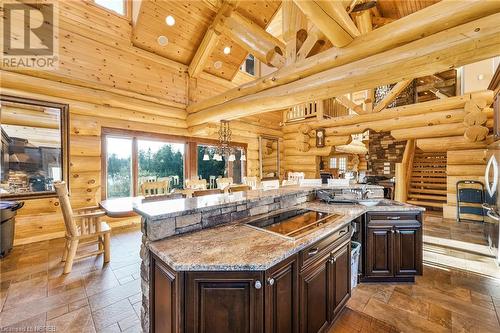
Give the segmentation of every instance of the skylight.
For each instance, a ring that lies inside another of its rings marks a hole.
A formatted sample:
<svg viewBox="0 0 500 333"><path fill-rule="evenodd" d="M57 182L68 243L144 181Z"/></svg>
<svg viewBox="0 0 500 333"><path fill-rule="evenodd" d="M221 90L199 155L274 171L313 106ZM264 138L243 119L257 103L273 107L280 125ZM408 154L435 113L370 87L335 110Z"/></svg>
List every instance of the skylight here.
<svg viewBox="0 0 500 333"><path fill-rule="evenodd" d="M93 0L96 4L123 16L126 15L126 11L125 2L124 0Z"/></svg>

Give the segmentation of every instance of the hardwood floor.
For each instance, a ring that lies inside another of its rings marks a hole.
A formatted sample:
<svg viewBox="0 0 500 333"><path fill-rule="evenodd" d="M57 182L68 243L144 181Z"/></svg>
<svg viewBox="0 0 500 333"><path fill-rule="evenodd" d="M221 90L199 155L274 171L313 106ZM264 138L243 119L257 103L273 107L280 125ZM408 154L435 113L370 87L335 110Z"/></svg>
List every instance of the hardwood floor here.
<svg viewBox="0 0 500 333"><path fill-rule="evenodd" d="M500 332L500 269L494 265L492 257L486 257L487 251L480 226L476 224L458 224L450 220L442 220L440 216L428 215L424 221L424 257L426 261L423 277L418 277L415 284L361 284L355 289L347 307L329 333L338 332ZM0 261L0 326L2 331L19 331L28 327L44 328L57 332L141 332L139 323L141 300L139 271L140 263L139 253L141 233L138 228L114 230L112 238L112 252L110 264L102 267L102 258L90 258L76 262L71 273L65 277L61 275L63 266L60 262L63 240L47 241L16 247L10 255Z"/></svg>

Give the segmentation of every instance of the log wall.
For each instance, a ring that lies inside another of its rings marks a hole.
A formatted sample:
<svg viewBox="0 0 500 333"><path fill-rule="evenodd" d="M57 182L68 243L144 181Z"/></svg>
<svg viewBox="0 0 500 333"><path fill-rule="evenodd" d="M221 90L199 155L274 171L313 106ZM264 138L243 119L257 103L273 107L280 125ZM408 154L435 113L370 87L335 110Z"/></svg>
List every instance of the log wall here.
<svg viewBox="0 0 500 333"><path fill-rule="evenodd" d="M187 67L132 46L130 42L131 25L127 19L111 14L85 2L61 2L59 26L61 63L57 71L12 71L2 68L0 75L2 79L1 94L69 104L70 114L70 183L71 200L74 207L95 206L101 199L101 128L107 127L183 136L193 136L218 139L217 134L205 130L212 125L199 126L195 136L187 129L185 108L188 102L212 96L251 79L244 75L237 75L234 83L203 73L194 83L188 79ZM54 198L26 200L24 208L19 211L16 225L15 244L22 244L65 236L64 228L58 200ZM233 141L247 143L248 175L258 175L258 136L263 134L281 137L281 131L274 115L264 115L247 120L252 124L246 127L243 122L232 122ZM140 218L108 219L112 227L138 223Z"/></svg>

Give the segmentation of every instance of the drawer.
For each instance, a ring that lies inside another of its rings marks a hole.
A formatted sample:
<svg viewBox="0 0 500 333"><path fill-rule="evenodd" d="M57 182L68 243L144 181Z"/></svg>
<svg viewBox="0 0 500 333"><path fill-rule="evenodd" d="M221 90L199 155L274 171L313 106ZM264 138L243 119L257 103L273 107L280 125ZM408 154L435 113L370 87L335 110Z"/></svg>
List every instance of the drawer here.
<svg viewBox="0 0 500 333"><path fill-rule="evenodd" d="M309 246L300 252L300 259L301 267L307 266L321 258L324 253L332 250L336 245L340 245L345 240L350 238L351 229L351 225L349 224L340 229L334 233L320 240Z"/></svg>
<svg viewBox="0 0 500 333"><path fill-rule="evenodd" d="M392 223L397 223L406 221L410 221L414 222L417 221L421 221L421 213L417 212L388 212L373 212L367 213L367 222L376 221L386 221Z"/></svg>

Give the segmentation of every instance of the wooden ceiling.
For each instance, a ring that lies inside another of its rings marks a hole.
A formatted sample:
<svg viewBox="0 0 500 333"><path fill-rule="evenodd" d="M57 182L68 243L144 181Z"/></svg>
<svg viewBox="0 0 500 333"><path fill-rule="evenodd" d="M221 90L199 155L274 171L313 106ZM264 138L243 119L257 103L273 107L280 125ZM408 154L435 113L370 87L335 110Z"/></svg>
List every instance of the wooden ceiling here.
<svg viewBox="0 0 500 333"><path fill-rule="evenodd" d="M406 16L440 1L441 0L377 0L377 8L380 13L382 17L397 19Z"/></svg>
<svg viewBox="0 0 500 333"><path fill-rule="evenodd" d="M186 1L168 0L170 1L152 0L150 1L143 1L136 24L133 29L133 44L138 47L186 65L189 65L209 26L212 22L222 1L202 1L196 0ZM205 67L205 71L231 81L248 53L242 48L226 37L222 36ZM281 1L241 1L237 8L237 12L256 23L262 28L266 27L279 8ZM173 16L177 23L173 26L169 26L164 22L167 15ZM157 40L160 35L168 37L168 44L164 46L159 45ZM228 56L222 52L226 46L231 47L231 52ZM217 69L214 65L216 61L222 61L222 67Z"/></svg>

